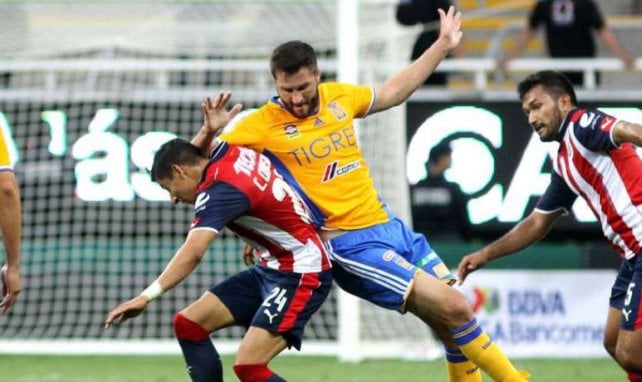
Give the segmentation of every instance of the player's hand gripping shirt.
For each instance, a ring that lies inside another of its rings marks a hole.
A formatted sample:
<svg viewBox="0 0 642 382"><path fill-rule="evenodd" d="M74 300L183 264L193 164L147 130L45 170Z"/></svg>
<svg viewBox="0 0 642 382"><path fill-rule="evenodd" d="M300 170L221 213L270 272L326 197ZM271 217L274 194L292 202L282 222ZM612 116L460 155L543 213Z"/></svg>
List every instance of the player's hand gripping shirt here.
<svg viewBox="0 0 642 382"><path fill-rule="evenodd" d="M12 165L7 141L8 137L5 136L6 132L5 132L0 124L0 171L10 171L14 169Z"/></svg>
<svg viewBox="0 0 642 382"><path fill-rule="evenodd" d="M295 186L312 211L316 224L321 227L350 230L368 227L388 221L388 216L378 195L361 151L357 143L357 137L353 125L354 119L365 117L374 103L374 88L335 83L324 83L319 85L319 110L317 114L300 120L287 111L275 98L242 120L228 133L221 135L222 140L254 149L268 156L290 184Z"/></svg>
<svg viewBox="0 0 642 382"><path fill-rule="evenodd" d="M562 124L558 139L560 143L550 184L536 206L539 211L548 212L562 208L569 210L578 195L583 197L598 219L605 236L622 257L628 259L636 255L642 247L642 162L638 156L634 145L627 143L617 146L613 140L612 130L618 120L600 111L589 109L573 109Z"/></svg>
<svg viewBox="0 0 642 382"><path fill-rule="evenodd" d="M192 223L192 230L209 229L218 233L226 226L259 251L261 258L261 265L281 271L301 273L319 272L330 269L330 262L306 208L304 204L293 190L278 173L267 157L247 148L221 143L213 152L197 191L194 207L196 216Z"/></svg>

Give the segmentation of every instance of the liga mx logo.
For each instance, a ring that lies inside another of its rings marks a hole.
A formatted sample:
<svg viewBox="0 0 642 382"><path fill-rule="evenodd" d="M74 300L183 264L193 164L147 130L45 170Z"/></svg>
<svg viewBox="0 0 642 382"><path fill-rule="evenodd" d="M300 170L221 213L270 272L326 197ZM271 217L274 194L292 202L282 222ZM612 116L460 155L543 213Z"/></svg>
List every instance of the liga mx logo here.
<svg viewBox="0 0 642 382"><path fill-rule="evenodd" d="M472 307L474 313L478 313L481 309L487 314L491 314L495 312L499 309L500 299L499 293L496 289L487 288L473 287L466 296Z"/></svg>

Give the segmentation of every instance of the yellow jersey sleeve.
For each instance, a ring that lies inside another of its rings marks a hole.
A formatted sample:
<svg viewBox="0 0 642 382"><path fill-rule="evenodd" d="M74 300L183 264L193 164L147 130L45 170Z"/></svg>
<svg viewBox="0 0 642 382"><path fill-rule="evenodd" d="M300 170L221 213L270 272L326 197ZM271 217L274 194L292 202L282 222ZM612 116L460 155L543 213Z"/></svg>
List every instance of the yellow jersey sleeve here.
<svg viewBox="0 0 642 382"><path fill-rule="evenodd" d="M265 123L262 119L262 108L248 113L232 126L226 129L218 138L229 143L232 144L244 146L260 152L263 151L263 147L265 131L264 127Z"/></svg>
<svg viewBox="0 0 642 382"><path fill-rule="evenodd" d="M352 105L351 106L353 112L354 118L363 118L368 114L374 103L375 99L375 93L373 87L359 86L340 83L342 84L335 84L341 87L341 91L347 95L346 99L351 101Z"/></svg>
<svg viewBox="0 0 642 382"><path fill-rule="evenodd" d="M0 125L0 171L13 170L13 166L12 163L9 149L8 134L4 128L4 127Z"/></svg>

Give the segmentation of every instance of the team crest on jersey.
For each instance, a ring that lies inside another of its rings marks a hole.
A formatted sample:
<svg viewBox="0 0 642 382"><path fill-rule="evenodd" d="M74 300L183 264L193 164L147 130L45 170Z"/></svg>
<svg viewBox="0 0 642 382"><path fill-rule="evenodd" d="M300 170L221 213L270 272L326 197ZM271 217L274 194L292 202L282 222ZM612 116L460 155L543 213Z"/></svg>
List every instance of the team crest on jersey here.
<svg viewBox="0 0 642 382"><path fill-rule="evenodd" d="M361 163L357 160L357 161L352 162L342 166L339 166L339 161L334 161L327 165L322 178L322 183L328 182L338 176L342 176L359 168Z"/></svg>
<svg viewBox="0 0 642 382"><path fill-rule="evenodd" d="M382 257L384 261L391 261L396 255L396 253L394 251L390 250L384 253Z"/></svg>
<svg viewBox="0 0 642 382"><path fill-rule="evenodd" d="M329 102L328 107L335 117L340 121L344 120L347 116L347 114L341 105L340 105L335 101L334 101L330 103Z"/></svg>
<svg viewBox="0 0 642 382"><path fill-rule="evenodd" d="M298 138L300 134L298 128L295 124L286 124L283 129L285 134L287 135L289 139L293 139Z"/></svg>

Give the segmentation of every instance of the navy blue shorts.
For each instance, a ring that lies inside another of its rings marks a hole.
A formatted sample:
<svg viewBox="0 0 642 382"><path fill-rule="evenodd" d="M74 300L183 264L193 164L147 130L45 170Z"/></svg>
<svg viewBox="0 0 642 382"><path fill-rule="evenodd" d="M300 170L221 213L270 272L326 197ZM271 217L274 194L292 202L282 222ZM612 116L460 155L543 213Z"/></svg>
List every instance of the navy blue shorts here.
<svg viewBox="0 0 642 382"><path fill-rule="evenodd" d="M332 283L332 275L331 271L316 273L299 273L283 272L260 266L255 266L232 276L209 289L213 293L223 302L230 311L236 323L247 328L251 326L262 328L282 336L290 346L300 350L304 327L312 315L321 305L327 297L330 291Z"/></svg>
<svg viewBox="0 0 642 382"><path fill-rule="evenodd" d="M629 260L623 260L617 277L611 291L610 302L611 307L622 310L622 317L620 327L623 329L633 331L642 327L642 316L640 313L640 309L642 297L642 262L641 253Z"/></svg>
<svg viewBox="0 0 642 382"><path fill-rule="evenodd" d="M334 238L329 241L335 281L341 288L350 293L384 308L404 312L406 299L416 273L421 270L450 284L454 283L456 279L440 258L432 249L423 235L414 232L398 218L392 216L389 222L358 230L350 231Z"/></svg>

